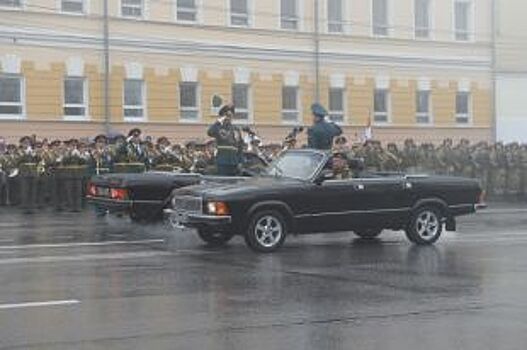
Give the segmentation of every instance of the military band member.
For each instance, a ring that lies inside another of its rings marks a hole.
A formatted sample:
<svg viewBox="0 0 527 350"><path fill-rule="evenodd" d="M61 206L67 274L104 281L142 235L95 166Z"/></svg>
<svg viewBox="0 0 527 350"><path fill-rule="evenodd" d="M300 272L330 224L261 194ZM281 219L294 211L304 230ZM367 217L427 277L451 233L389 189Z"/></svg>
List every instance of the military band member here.
<svg viewBox="0 0 527 350"><path fill-rule="evenodd" d="M141 163L146 164L148 160L147 152L145 145L142 141L142 132L139 128L135 128L129 131L127 142L127 151L129 163Z"/></svg>
<svg viewBox="0 0 527 350"><path fill-rule="evenodd" d="M20 176L21 206L27 213L31 213L36 208L37 202L38 171L38 166L40 159L33 147L32 138L28 136L20 138L18 165Z"/></svg>
<svg viewBox="0 0 527 350"><path fill-rule="evenodd" d="M308 147L311 148L323 150L330 150L332 147L334 138L342 134L342 129L336 124L330 121L326 109L318 103L315 103L310 107L314 118L312 127L309 128L308 133Z"/></svg>
<svg viewBox="0 0 527 350"><path fill-rule="evenodd" d="M77 139L71 139L66 144L66 149L62 161L62 177L65 190L67 207L73 212L80 212L82 208L82 193L83 191L82 186L83 178L86 172L89 161L89 155L85 152Z"/></svg>
<svg viewBox="0 0 527 350"><path fill-rule="evenodd" d="M240 129L232 123L232 119L235 113L235 108L231 103L221 108L219 112L219 117L217 121L208 128L208 136L213 137L216 141L217 148L216 163L218 175L225 176L234 176L238 174L239 167L241 160L241 154L243 145L243 141Z"/></svg>

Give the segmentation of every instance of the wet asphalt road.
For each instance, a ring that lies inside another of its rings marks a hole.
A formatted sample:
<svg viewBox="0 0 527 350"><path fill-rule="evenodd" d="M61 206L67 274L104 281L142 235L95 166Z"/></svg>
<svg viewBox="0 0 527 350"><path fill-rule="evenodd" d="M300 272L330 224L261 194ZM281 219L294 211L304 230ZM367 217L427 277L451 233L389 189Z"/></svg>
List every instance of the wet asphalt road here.
<svg viewBox="0 0 527 350"><path fill-rule="evenodd" d="M365 242L354 238L351 233L291 238L280 252L272 255L254 255L238 237L228 247L216 250L205 247L193 234L169 232L161 226L140 227L117 219L98 220L90 213L58 215L50 212L28 216L0 207L0 349L342 349L527 349L527 206L518 211L501 206L459 221L459 233L447 233L435 247L413 247L398 233L389 232L376 242Z"/></svg>

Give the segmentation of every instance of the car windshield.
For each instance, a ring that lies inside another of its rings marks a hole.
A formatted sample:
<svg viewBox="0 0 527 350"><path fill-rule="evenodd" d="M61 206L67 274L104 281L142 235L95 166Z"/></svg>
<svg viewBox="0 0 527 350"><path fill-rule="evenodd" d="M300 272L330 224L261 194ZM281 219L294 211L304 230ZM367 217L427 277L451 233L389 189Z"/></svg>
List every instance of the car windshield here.
<svg viewBox="0 0 527 350"><path fill-rule="evenodd" d="M310 179L321 164L324 158L324 155L320 153L296 152L289 152L284 154L270 165L267 170L267 174L273 176L287 177L304 180Z"/></svg>

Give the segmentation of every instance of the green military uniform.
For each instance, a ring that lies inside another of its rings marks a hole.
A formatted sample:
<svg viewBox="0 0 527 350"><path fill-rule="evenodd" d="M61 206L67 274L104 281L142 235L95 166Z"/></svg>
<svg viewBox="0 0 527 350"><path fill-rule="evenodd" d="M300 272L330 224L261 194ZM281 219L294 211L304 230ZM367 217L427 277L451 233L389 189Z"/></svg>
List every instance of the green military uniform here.
<svg viewBox="0 0 527 350"><path fill-rule="evenodd" d="M20 174L21 207L27 212L33 211L37 205L37 190L39 173L38 166L40 160L37 155L31 147L32 146L27 146L27 148L22 149L19 154L18 162L18 166Z"/></svg>
<svg viewBox="0 0 527 350"><path fill-rule="evenodd" d="M243 142L241 134L241 130L230 122L230 118L223 121L217 120L217 122L210 126L207 133L209 137L213 137L216 141L217 152L216 157L216 164L218 176L233 176L237 175L239 170L238 168L241 162L241 154L243 147ZM234 115L234 106L227 105L222 108L219 113L220 117L224 117L230 114Z"/></svg>
<svg viewBox="0 0 527 350"><path fill-rule="evenodd" d="M61 179L64 187L67 207L73 212L79 212L82 208L82 182L87 170L89 159L85 154L80 152L77 148L77 140L70 140L68 147L64 154L61 165L58 170L60 179Z"/></svg>
<svg viewBox="0 0 527 350"><path fill-rule="evenodd" d="M490 152L489 147L485 144L480 144L475 150L473 155L475 166L475 177L480 180L481 187L488 194L490 190L489 175L491 165Z"/></svg>
<svg viewBox="0 0 527 350"><path fill-rule="evenodd" d="M324 107L317 103L316 103L311 106L312 113L315 117L315 122L308 130L308 147L310 148L322 150L330 150L332 147L334 138L342 134L342 129L337 124L324 120L328 113Z"/></svg>

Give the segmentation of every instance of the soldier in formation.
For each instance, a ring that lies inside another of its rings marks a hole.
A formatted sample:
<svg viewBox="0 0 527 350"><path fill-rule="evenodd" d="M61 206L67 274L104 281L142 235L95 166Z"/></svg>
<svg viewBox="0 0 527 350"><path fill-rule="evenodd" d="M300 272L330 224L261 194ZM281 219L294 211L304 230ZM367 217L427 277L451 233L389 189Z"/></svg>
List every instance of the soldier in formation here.
<svg viewBox="0 0 527 350"><path fill-rule="evenodd" d="M119 135L112 137L98 135L93 140L39 141L34 135L22 137L17 144L9 144L0 138L0 206L18 206L28 212L47 206L60 210L79 211L82 207L83 192L89 177L114 172L133 172L149 170L205 173L209 174L238 175L242 152L247 152L250 148L244 147L240 129L232 123L234 109L230 104L220 110L219 120L209 128L210 141L192 140L184 144L171 143L168 138L162 137L156 140L142 137L142 130L134 129L126 136ZM325 149L331 144L337 160L334 165L339 177L358 176L357 169L343 160L362 159L361 165L368 171L385 172L429 173L477 178L488 195L527 199L527 145L480 142L473 144L466 140L455 143L450 138L437 145L426 143L419 144L409 138L400 145L390 143L386 145L374 140L361 143L352 143L337 132L325 133L326 128L333 128L334 124L319 120L309 131L310 145ZM258 145L259 152L271 160L287 149L298 147L296 135L303 130L296 127L295 137L290 135L283 144ZM315 119L327 113L314 108Z"/></svg>

